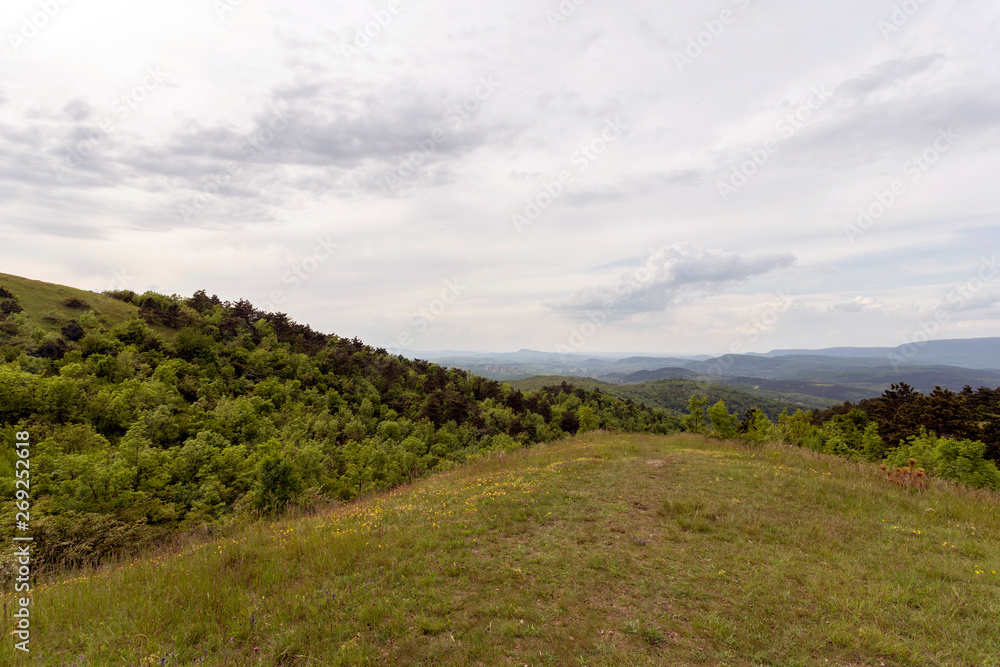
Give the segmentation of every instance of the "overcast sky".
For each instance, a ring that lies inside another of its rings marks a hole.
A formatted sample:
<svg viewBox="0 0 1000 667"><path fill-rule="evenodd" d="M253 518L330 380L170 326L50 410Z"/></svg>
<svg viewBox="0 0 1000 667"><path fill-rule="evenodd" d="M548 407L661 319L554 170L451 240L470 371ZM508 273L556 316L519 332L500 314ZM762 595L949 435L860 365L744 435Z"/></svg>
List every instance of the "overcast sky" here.
<svg viewBox="0 0 1000 667"><path fill-rule="evenodd" d="M898 345L913 339L994 336L1000 326L1000 5L990 0L722 0L710 2L574 0L437 1L201 0L143 3L126 0L4 0L0 17L0 271L98 291L115 288L189 295L199 289L283 312L319 330L398 350L556 350L704 353L847 345Z"/></svg>

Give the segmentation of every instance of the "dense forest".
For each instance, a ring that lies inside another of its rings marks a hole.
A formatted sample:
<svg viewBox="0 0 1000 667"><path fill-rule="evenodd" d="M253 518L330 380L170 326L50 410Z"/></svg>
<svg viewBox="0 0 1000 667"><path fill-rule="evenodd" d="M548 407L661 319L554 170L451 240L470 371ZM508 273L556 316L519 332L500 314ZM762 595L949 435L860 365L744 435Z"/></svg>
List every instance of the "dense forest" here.
<svg viewBox="0 0 1000 667"><path fill-rule="evenodd" d="M880 396L853 404L849 402L817 413L798 409L793 415L784 410L773 423L762 410L754 408L745 411L742 418L730 413L722 399L710 407L705 396L692 395L683 424L686 431L705 433L724 439L739 439L752 444L774 441L861 461L881 463L891 481L924 482L929 474L971 486L1000 489L1000 389L981 388L974 391L969 387L958 393L938 388L926 396L905 384L893 385Z"/></svg>
<svg viewBox="0 0 1000 667"><path fill-rule="evenodd" d="M246 300L229 304L200 290L190 298L124 291L105 293L136 308L137 316L117 324L102 322L79 297L61 304L79 314L56 331L32 326L13 291L4 289L0 296L0 423L7 443L19 429L31 433L31 522L37 563L79 564L155 541L182 527L217 525L230 517L279 512L290 503L311 503L325 499L349 500L473 458L596 428L667 433L680 429L679 420L665 411L565 384L525 393L498 382L423 361L394 356L355 340L319 333L278 313L261 312ZM14 520L14 453L5 447L0 463L1 525L11 531Z"/></svg>
<svg viewBox="0 0 1000 667"><path fill-rule="evenodd" d="M992 389L984 387L974 390L967 385L960 393L937 387L929 394L925 395L902 383L889 388L879 397L861 400L855 404L847 402L816 414L814 420L818 425L840 415L845 415L854 410L859 410L876 423L880 434L887 443L897 444L909 437L917 435L921 428L951 439L981 441L985 446L985 457L1000 463L1000 388Z"/></svg>

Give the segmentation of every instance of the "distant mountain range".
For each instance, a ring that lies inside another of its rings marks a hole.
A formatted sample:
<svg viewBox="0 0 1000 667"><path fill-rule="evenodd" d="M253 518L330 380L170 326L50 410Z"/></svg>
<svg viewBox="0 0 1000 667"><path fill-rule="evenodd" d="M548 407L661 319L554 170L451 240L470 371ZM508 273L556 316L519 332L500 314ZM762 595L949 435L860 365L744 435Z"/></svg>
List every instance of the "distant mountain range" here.
<svg viewBox="0 0 1000 667"><path fill-rule="evenodd" d="M842 357L852 357L881 358L893 361L926 365L952 365L973 368L1000 369L1000 337L984 338L933 340L915 344L903 345L894 348L882 347L839 347L814 350L774 350L763 355L749 355L756 356L777 357L799 355Z"/></svg>
<svg viewBox="0 0 1000 667"><path fill-rule="evenodd" d="M974 388L1000 386L1000 337L940 340L895 347L844 347L813 350L803 349L774 350L765 354L727 355L719 357L699 356L636 356L620 357L607 353L580 355L524 350L508 353L458 352L421 353L416 356L500 380L514 380L537 376L569 376L594 378L606 383L628 385L668 379L715 383L777 399L822 406L879 395L892 384L904 382L925 393L938 386L957 391L968 385Z"/></svg>

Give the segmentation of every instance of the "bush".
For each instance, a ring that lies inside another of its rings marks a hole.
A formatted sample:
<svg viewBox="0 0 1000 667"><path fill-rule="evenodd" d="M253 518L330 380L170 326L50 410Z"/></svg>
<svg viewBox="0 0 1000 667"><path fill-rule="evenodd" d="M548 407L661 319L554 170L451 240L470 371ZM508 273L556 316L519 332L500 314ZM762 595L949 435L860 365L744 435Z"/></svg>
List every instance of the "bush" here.
<svg viewBox="0 0 1000 667"><path fill-rule="evenodd" d="M775 438L775 428L763 411L757 408L754 408L746 413L739 427L740 437L746 444L753 446L761 446L766 442Z"/></svg>
<svg viewBox="0 0 1000 667"><path fill-rule="evenodd" d="M0 311L7 315L19 313L23 311L23 309L16 299L8 298L1 302L0 303Z"/></svg>
<svg viewBox="0 0 1000 667"><path fill-rule="evenodd" d="M68 512L55 516L32 517L32 535L33 539L32 558L39 571L59 567L91 565L101 562L113 555L128 555L136 552L162 537L165 531L149 526L143 521L127 523L105 514ZM12 576L15 564L4 558L0 563L0 581Z"/></svg>
<svg viewBox="0 0 1000 667"><path fill-rule="evenodd" d="M995 463L984 458L986 445L979 441L965 440L959 441L948 438L940 438L922 428L917 436L910 436L905 444L897 448L886 461L897 468L908 466L911 459L915 461L915 465L939 477L961 482L976 488L1000 489L1000 472Z"/></svg>
<svg viewBox="0 0 1000 667"><path fill-rule="evenodd" d="M75 319L69 321L66 325L62 327L61 332L64 338L71 341L78 341L86 334L83 328Z"/></svg>
<svg viewBox="0 0 1000 667"><path fill-rule="evenodd" d="M66 299L63 303L64 306L75 309L86 309L90 307L88 303L76 297L71 297Z"/></svg>
<svg viewBox="0 0 1000 667"><path fill-rule="evenodd" d="M283 511L288 503L301 491L301 480L292 463L279 455L275 454L267 457L259 463L257 484L254 493L254 505L256 509L266 513L279 513Z"/></svg>

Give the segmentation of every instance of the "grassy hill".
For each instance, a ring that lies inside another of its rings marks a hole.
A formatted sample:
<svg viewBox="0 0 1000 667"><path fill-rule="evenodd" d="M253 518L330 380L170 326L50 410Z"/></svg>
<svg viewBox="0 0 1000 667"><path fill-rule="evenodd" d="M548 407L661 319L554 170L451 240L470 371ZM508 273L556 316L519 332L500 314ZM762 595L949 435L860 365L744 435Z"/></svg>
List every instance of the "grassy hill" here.
<svg viewBox="0 0 1000 667"><path fill-rule="evenodd" d="M804 396L786 396L766 390L755 391L751 388L739 389L713 383L679 379L665 379L628 385L610 384L589 378L554 376L537 376L531 378L507 381L511 386L522 391L531 391L547 386L558 385L562 382L587 389L595 389L620 398L628 398L652 407L670 410L676 413L686 413L691 395L696 393L708 397L708 405L713 405L720 400L724 400L729 411L742 416L747 409L758 407L773 420L786 408L791 413L800 408L809 409L828 407L835 402Z"/></svg>
<svg viewBox="0 0 1000 667"><path fill-rule="evenodd" d="M592 432L476 463L307 518L252 525L219 538L161 552L132 564L40 582L33 599L32 656L13 656L12 640L0 644L2 664L186 665L524 665L999 665L1000 497L935 481L923 492L892 485L878 469L794 448L770 447L752 450L695 436L614 435Z"/></svg>
<svg viewBox="0 0 1000 667"><path fill-rule="evenodd" d="M58 331L72 319L79 320L84 313L91 312L103 326L114 327L137 316L139 309L135 306L107 296L66 286L33 280L0 272L0 286L14 295L23 309L23 314L34 328L40 328L47 332ZM65 305L69 299L76 299L86 305L74 307Z"/></svg>

